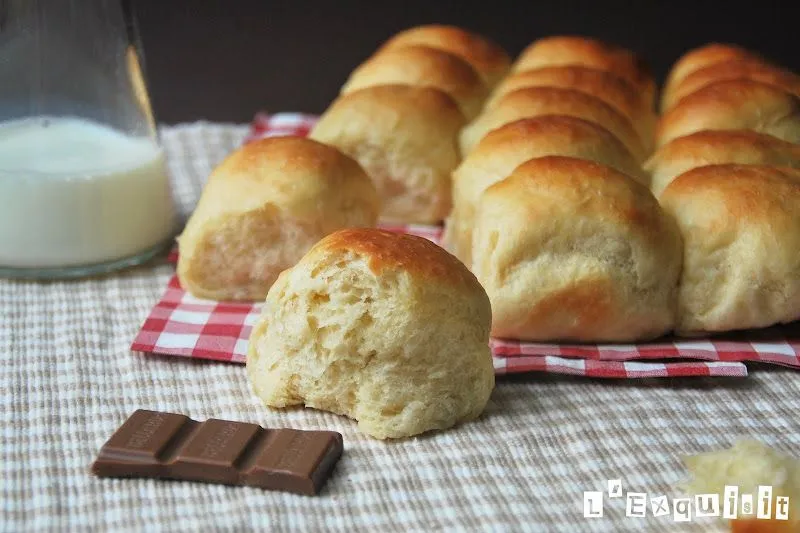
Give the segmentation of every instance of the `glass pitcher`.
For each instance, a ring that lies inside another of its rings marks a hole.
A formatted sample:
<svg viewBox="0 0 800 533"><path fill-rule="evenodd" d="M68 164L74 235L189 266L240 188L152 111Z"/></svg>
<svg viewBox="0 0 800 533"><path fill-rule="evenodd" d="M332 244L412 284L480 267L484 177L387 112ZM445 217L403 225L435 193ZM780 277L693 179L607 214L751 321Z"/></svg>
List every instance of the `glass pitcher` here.
<svg viewBox="0 0 800 533"><path fill-rule="evenodd" d="M47 278L86 276L146 262L171 242L176 230L176 217L164 154L160 146L140 62L140 49L129 7L117 0L0 0L0 277Z"/></svg>

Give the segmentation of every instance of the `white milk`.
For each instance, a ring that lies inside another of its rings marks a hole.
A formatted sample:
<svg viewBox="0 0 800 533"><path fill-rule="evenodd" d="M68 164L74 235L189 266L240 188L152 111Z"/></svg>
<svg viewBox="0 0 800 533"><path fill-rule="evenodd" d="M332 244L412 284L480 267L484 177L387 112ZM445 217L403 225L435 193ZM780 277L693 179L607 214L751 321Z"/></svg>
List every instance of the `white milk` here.
<svg viewBox="0 0 800 533"><path fill-rule="evenodd" d="M170 236L175 228L175 217L164 156L159 147L150 139L129 136L101 124L76 118L37 117L18 121L0 122L0 267L59 267L94 264L129 257L159 244Z"/></svg>

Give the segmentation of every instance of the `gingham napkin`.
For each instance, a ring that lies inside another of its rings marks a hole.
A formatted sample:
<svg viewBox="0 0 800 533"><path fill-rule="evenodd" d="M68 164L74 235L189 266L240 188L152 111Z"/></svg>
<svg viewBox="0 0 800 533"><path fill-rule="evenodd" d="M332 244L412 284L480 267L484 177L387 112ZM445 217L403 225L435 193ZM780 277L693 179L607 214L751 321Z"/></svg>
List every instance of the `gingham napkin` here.
<svg viewBox="0 0 800 533"><path fill-rule="evenodd" d="M800 326L792 325L744 333L734 337L714 339L669 339L654 343L585 345L533 343L504 339L491 339L496 374L518 373L536 371L606 378L637 378L691 376L747 376L745 361L800 367ZM258 317L260 306L256 304L220 302L197 299L181 289L177 277L173 275L165 292L143 324L132 345L132 351L243 363L245 359L250 330ZM269 136L292 135L306 135L316 120L316 116L284 112L276 115L257 114L245 142ZM437 243L441 235L440 227L415 225L382 226L389 230L419 235Z"/></svg>

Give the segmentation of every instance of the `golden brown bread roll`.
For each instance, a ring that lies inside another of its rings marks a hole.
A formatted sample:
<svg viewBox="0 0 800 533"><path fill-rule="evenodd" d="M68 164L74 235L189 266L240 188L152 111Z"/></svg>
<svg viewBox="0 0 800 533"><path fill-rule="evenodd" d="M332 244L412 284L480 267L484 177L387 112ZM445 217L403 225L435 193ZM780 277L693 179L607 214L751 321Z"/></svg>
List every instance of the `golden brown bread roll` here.
<svg viewBox="0 0 800 533"><path fill-rule="evenodd" d="M644 165L645 170L651 174L651 190L658 198L663 191L677 176L694 168L708 165L730 163L800 167L800 145L796 145L765 134L744 130L706 130L675 139L658 150Z"/></svg>
<svg viewBox="0 0 800 533"><path fill-rule="evenodd" d="M663 104L665 109L669 109L686 96L698 90L715 82L740 79L748 79L777 87L796 96L800 96L800 76L784 69L761 62L750 60L737 59L723 62L719 62L697 70L688 75L679 83L675 87L669 96L665 96Z"/></svg>
<svg viewBox="0 0 800 533"><path fill-rule="evenodd" d="M256 394L270 407L302 405L356 418L360 431L380 439L406 437L437 429L443 429L480 416L494 387L493 363L489 345L491 311L487 295L474 276L457 259L425 238L367 229L338 231L319 242L293 267L283 272L270 291L259 319L250 336L246 368Z"/></svg>
<svg viewBox="0 0 800 533"><path fill-rule="evenodd" d="M558 67L547 67L515 73L504 79L492 93L485 106L490 109L505 95L515 90L528 87L552 87L574 89L598 98L610 105L629 119L639 135L646 143L651 141L656 120L656 115L651 106L644 105L639 92L626 80L613 73L583 66L562 66Z"/></svg>
<svg viewBox="0 0 800 533"><path fill-rule="evenodd" d="M405 223L436 223L442 221L451 208L450 175L460 161L457 142L459 131L466 122L457 105L448 95L437 89L402 85L388 85L365 88L339 97L325 112L310 133L311 138L334 146L357 160L372 179L382 200L382 219Z"/></svg>
<svg viewBox="0 0 800 533"><path fill-rule="evenodd" d="M273 137L246 144L223 161L211 174L195 210L179 238L180 252L177 271L182 287L198 297L222 300L263 300L279 273L293 264L319 239L339 229L356 226L371 226L376 223L379 210L379 198L369 178L356 162L334 148L301 137Z"/></svg>
<svg viewBox="0 0 800 533"><path fill-rule="evenodd" d="M410 28L399 33L390 39L379 49L378 53L390 48L412 45L421 45L428 46L446 51L458 56L469 63L482 78L487 87L492 87L507 73L511 62L510 57L504 49L484 36L453 26L432 24Z"/></svg>
<svg viewBox="0 0 800 533"><path fill-rule="evenodd" d="M494 336L540 341L623 342L655 338L669 331L674 322L676 288L681 264L681 239L677 226L663 211L647 188L626 175L600 164L576 158L550 156L531 160L521 165L507 178L489 187L481 196L477 207L473 232L473 270L490 297L493 317L492 332Z"/></svg>
<svg viewBox="0 0 800 533"><path fill-rule="evenodd" d="M520 119L546 115L563 115L581 118L600 125L615 135L629 150L638 161L642 161L646 156L646 149L631 123L625 116L601 100L576 90L548 87L529 87L510 92L461 131L460 139L461 154L467 156L481 139L492 130L510 122Z"/></svg>
<svg viewBox="0 0 800 533"><path fill-rule="evenodd" d="M590 38L577 36L552 36L535 41L522 52L512 66L512 72L517 72L553 66L579 65L611 72L631 82L642 93L642 99L648 107L652 107L656 88L654 80L649 69L637 55L621 47Z"/></svg>
<svg viewBox="0 0 800 533"><path fill-rule="evenodd" d="M426 46L405 46L388 49L373 56L355 70L340 91L344 94L363 88L381 85L403 84L437 88L450 95L459 105L466 118L471 119L479 113L488 94L488 89L473 68L466 62L457 56L447 52Z"/></svg>
<svg viewBox="0 0 800 533"><path fill-rule="evenodd" d="M515 121L494 130L484 137L477 146L453 173L453 209L447 220L443 237L443 245L466 264L471 266L472 258L471 248L475 205L485 189L510 175L517 166L533 158L551 155L560 155L592 160L609 166L645 182L641 168L622 143L612 134L600 126L578 118L555 115L549 115Z"/></svg>
<svg viewBox="0 0 800 533"><path fill-rule="evenodd" d="M800 190L800 171L783 167L726 164L699 167L680 175L662 193L661 202L665 210L671 214L680 226L684 240L684 262L679 291L677 333L685 335L763 327L778 323L790 322L800 318Z"/></svg>
<svg viewBox="0 0 800 533"><path fill-rule="evenodd" d="M694 72L717 63L739 59L766 62L762 57L737 45L721 43L711 43L688 51L675 62L669 72L662 91L661 108L663 112L668 107L665 102L675 102L673 91L685 78Z"/></svg>
<svg viewBox="0 0 800 533"><path fill-rule="evenodd" d="M800 143L800 98L774 87L751 80L728 80L714 83L688 95L661 117L657 128L656 145L661 146L676 138L704 130L750 130L768 134L793 143Z"/></svg>

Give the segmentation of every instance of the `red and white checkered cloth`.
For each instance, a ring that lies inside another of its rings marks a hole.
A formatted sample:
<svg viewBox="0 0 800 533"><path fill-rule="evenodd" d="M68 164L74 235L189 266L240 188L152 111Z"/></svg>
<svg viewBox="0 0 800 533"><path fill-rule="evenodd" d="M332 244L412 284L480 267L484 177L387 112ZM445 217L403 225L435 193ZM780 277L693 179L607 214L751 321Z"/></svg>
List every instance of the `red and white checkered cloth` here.
<svg viewBox="0 0 800 533"><path fill-rule="evenodd" d="M670 339L652 343L583 345L533 343L502 339L491 339L496 374L504 374L537 371L605 378L632 378L698 376L747 376L747 368L742 362L768 363L800 368L800 325L796 324L743 333L725 338L705 339ZM132 344L132 351L243 363L245 359L250 331L260 312L259 304L220 302L197 299L181 289L177 277L173 275L161 300L155 305ZM273 115L257 114L246 142L269 136L290 135L306 135L316 120L315 116L291 113ZM419 235L438 243L442 231L439 227L415 225L382 226L389 230Z"/></svg>

